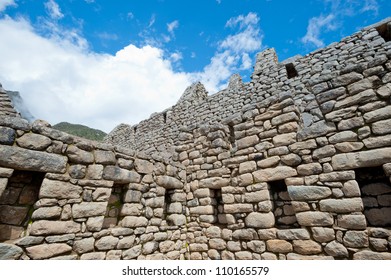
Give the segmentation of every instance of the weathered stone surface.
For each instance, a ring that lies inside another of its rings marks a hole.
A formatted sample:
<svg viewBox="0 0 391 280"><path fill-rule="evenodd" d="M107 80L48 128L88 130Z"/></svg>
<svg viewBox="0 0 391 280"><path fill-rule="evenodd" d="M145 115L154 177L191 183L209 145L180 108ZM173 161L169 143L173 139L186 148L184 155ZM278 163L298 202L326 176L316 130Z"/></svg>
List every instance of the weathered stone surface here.
<svg viewBox="0 0 391 280"><path fill-rule="evenodd" d="M200 180L199 185L200 188L219 189L220 189L229 185L230 181L230 179L215 177L211 177L213 178L208 178Z"/></svg>
<svg viewBox="0 0 391 280"><path fill-rule="evenodd" d="M247 240L251 241L252 240L257 239L257 234L255 230L251 228L246 228L244 229L239 229L234 231L232 235L232 238L238 240Z"/></svg>
<svg viewBox="0 0 391 280"><path fill-rule="evenodd" d="M136 159L134 162L134 165L137 172L143 174L150 174L153 172L154 168L154 167L153 163L149 162L150 161L140 159Z"/></svg>
<svg viewBox="0 0 391 280"><path fill-rule="evenodd" d="M334 221L332 215L328 213L311 211L306 211L308 212L304 212L296 213L296 217L298 222L301 226L332 226Z"/></svg>
<svg viewBox="0 0 391 280"><path fill-rule="evenodd" d="M186 224L186 216L181 214L172 214L167 217L167 220L169 225L182 226Z"/></svg>
<svg viewBox="0 0 391 280"><path fill-rule="evenodd" d="M114 153L110 151L96 150L95 152L94 150L95 162L96 164L100 164L109 165L115 164L116 162L115 154Z"/></svg>
<svg viewBox="0 0 391 280"><path fill-rule="evenodd" d="M15 130L7 127L0 127L0 144L11 145L14 143L16 136Z"/></svg>
<svg viewBox="0 0 391 280"><path fill-rule="evenodd" d="M343 143L339 143L335 144L335 147L338 151L346 153L359 150L363 148L364 144L361 142L341 142ZM366 140L365 138L364 141ZM330 156L332 156L331 154Z"/></svg>
<svg viewBox="0 0 391 280"><path fill-rule="evenodd" d="M255 171L257 168L257 163L254 161L250 161L246 162L240 163L239 168L239 174L243 174Z"/></svg>
<svg viewBox="0 0 391 280"><path fill-rule="evenodd" d="M337 242L338 241L332 241L326 245L324 249L327 254L334 257L348 257L348 250L342 244Z"/></svg>
<svg viewBox="0 0 391 280"><path fill-rule="evenodd" d="M148 224L148 220L144 217L126 216L121 222L121 226L125 227L129 227L131 228L147 226Z"/></svg>
<svg viewBox="0 0 391 280"><path fill-rule="evenodd" d="M254 178L255 182L265 182L279 180L295 176L297 175L297 171L293 168L286 166L277 166L279 167L265 169L256 171L252 173Z"/></svg>
<svg viewBox="0 0 391 280"><path fill-rule="evenodd" d="M66 244L61 243L63 244L46 244L38 245L26 248L27 255L32 259L40 260L41 259L46 259L66 253L70 252L73 248Z"/></svg>
<svg viewBox="0 0 391 280"><path fill-rule="evenodd" d="M329 90L317 95L316 98L317 100L320 104L330 100L334 100L338 98L340 96L345 94L346 93L346 89L343 87L339 87L334 89Z"/></svg>
<svg viewBox="0 0 391 280"><path fill-rule="evenodd" d="M106 211L107 202L83 202L79 204L74 204L72 207L72 214L74 218L81 218L98 216L105 215Z"/></svg>
<svg viewBox="0 0 391 280"><path fill-rule="evenodd" d="M302 228L304 229L283 229L277 230L277 236L279 239L288 240L303 240L310 239L310 235L308 231L309 230Z"/></svg>
<svg viewBox="0 0 391 280"><path fill-rule="evenodd" d="M335 239L335 233L333 229L332 228L316 227L312 227L312 231L313 237L316 241L323 243L323 242L327 242L331 241Z"/></svg>
<svg viewBox="0 0 391 280"><path fill-rule="evenodd" d="M283 240L267 240L266 242L267 250L272 252L279 253L287 253L292 252L293 248L292 244L290 242Z"/></svg>
<svg viewBox="0 0 391 280"><path fill-rule="evenodd" d="M383 148L381 149L377 149L352 153L338 154L332 157L332 166L334 170L349 170L357 168L378 166L391 161L391 148Z"/></svg>
<svg viewBox="0 0 391 280"><path fill-rule="evenodd" d="M343 228L350 229L355 229L357 230L366 228L366 220L364 215L340 215L342 216L338 216L337 222L338 226Z"/></svg>
<svg viewBox="0 0 391 280"><path fill-rule="evenodd" d="M377 135L391 134L391 119L386 119L388 120L384 120L376 122L372 124L372 132Z"/></svg>
<svg viewBox="0 0 391 280"><path fill-rule="evenodd" d="M54 207L45 207L39 208L34 211L32 215L32 219L36 220L39 219L55 219L60 217L62 210L62 208L57 206L52 206Z"/></svg>
<svg viewBox="0 0 391 280"><path fill-rule="evenodd" d="M274 226L275 220L273 213L269 212L270 213L259 213L253 212L248 215L245 219L245 223L247 227L260 228L270 228Z"/></svg>
<svg viewBox="0 0 391 280"><path fill-rule="evenodd" d="M357 135L355 132L351 131L342 131L344 132L339 132L330 137L329 138L329 142L333 144L343 142L352 142L357 141Z"/></svg>
<svg viewBox="0 0 391 280"><path fill-rule="evenodd" d="M225 204L224 207L224 213L232 214L237 213L245 213L252 212L253 210L253 205L251 204ZM208 214L212 214L214 213L210 213ZM190 210L191 212L191 209Z"/></svg>
<svg viewBox="0 0 391 280"><path fill-rule="evenodd" d="M104 216L95 216L93 217L89 217L87 220L86 225L88 230L93 232L95 231L99 231L102 229L104 222Z"/></svg>
<svg viewBox="0 0 391 280"><path fill-rule="evenodd" d="M354 105L361 104L365 104L365 103L376 98L376 94L374 90L373 89L369 89L362 92L356 94L352 96L349 96L341 100L336 102L335 107L335 109L343 108Z"/></svg>
<svg viewBox="0 0 391 280"><path fill-rule="evenodd" d="M319 174L323 171L322 166L320 163L310 163L306 164L302 164L298 166L297 167L297 172L299 175L303 175L306 176Z"/></svg>
<svg viewBox="0 0 391 280"><path fill-rule="evenodd" d="M12 244L0 243L0 260L15 260L19 259L22 254L23 254L23 250L19 247L15 245Z"/></svg>
<svg viewBox="0 0 391 280"><path fill-rule="evenodd" d="M365 215L368 220L368 223L373 226L383 226L387 225L390 226L391 224L391 218L390 220L391 214L391 207L384 207L379 209L375 208L367 210L364 211Z"/></svg>
<svg viewBox="0 0 391 280"><path fill-rule="evenodd" d="M183 187L183 183L179 180L176 178L168 176L157 176L156 181L157 184L167 189L182 189Z"/></svg>
<svg viewBox="0 0 391 280"><path fill-rule="evenodd" d="M381 120L386 119L391 117L391 106L386 106L381 108L365 113L363 116L364 120L368 123L372 123Z"/></svg>
<svg viewBox="0 0 391 280"><path fill-rule="evenodd" d="M292 144L296 142L296 133L288 133L286 134L280 134L273 137L273 144L276 146L286 146Z"/></svg>
<svg viewBox="0 0 391 280"><path fill-rule="evenodd" d="M295 200L300 201L307 201L323 199L328 197L331 196L332 192L331 192L330 188L326 187L314 186L288 186L288 190L290 198L295 201Z"/></svg>
<svg viewBox="0 0 391 280"><path fill-rule="evenodd" d="M391 260L391 253L384 253L373 252L368 250L364 250L359 252L358 252L353 255L353 260Z"/></svg>
<svg viewBox="0 0 391 280"><path fill-rule="evenodd" d="M293 253L288 253L286 259L289 260L332 260L335 259L331 256L313 255L304 255Z"/></svg>
<svg viewBox="0 0 391 280"><path fill-rule="evenodd" d="M104 169L103 174L103 178L107 180L112 180L118 183L124 184L129 183L139 183L141 180L141 176L137 173L133 171L129 171L125 169L115 166L106 166Z"/></svg>
<svg viewBox="0 0 391 280"><path fill-rule="evenodd" d="M55 221L39 220L32 223L30 234L33 235L46 235L59 234L78 233L81 229L81 224L71 221Z"/></svg>
<svg viewBox="0 0 391 280"><path fill-rule="evenodd" d="M294 251L300 254L308 255L317 254L322 252L322 246L318 243L312 240L293 240L293 247Z"/></svg>
<svg viewBox="0 0 391 280"><path fill-rule="evenodd" d="M268 190L262 190L253 192L245 193L244 196L244 202L252 203L257 202L265 201L266 200L270 200L270 191Z"/></svg>
<svg viewBox="0 0 391 280"><path fill-rule="evenodd" d="M68 159L64 156L53 154L37 151L33 151L13 146L14 147L8 146L0 145L0 165L3 167L7 167L22 170L57 173L65 173Z"/></svg>
<svg viewBox="0 0 391 280"><path fill-rule="evenodd" d="M17 139L17 143L20 147L28 149L37 150L44 150L53 142L48 137L41 135L32 133L28 133Z"/></svg>
<svg viewBox="0 0 391 280"><path fill-rule="evenodd" d="M343 239L343 241L344 245L348 247L357 248L368 247L369 243L368 239L368 235L366 231L347 231Z"/></svg>
<svg viewBox="0 0 391 280"><path fill-rule="evenodd" d="M18 240L15 244L21 246L27 246L36 245L42 243L44 241L44 237L40 236L40 237L31 236L27 236Z"/></svg>
<svg viewBox="0 0 391 280"><path fill-rule="evenodd" d="M39 195L40 198L49 198L66 199L79 198L82 192L82 188L79 186L74 185L68 182L58 181L52 180L45 178L42 183L42 184Z"/></svg>
<svg viewBox="0 0 391 280"><path fill-rule="evenodd" d="M74 251L79 254L82 254L93 251L94 249L94 247L95 239L92 237L88 238L82 238L84 239L74 241L73 248Z"/></svg>
<svg viewBox="0 0 391 280"><path fill-rule="evenodd" d="M80 260L104 260L106 256L106 253L104 252L92 252L90 253L86 253L82 255L81 254Z"/></svg>
<svg viewBox="0 0 391 280"><path fill-rule="evenodd" d="M300 141L306 140L312 138L314 138L328 134L330 132L336 131L336 127L334 123L322 121L320 121L313 124L312 125L298 130L297 135L297 140Z"/></svg>
<svg viewBox="0 0 391 280"><path fill-rule="evenodd" d="M237 147L239 150L242 149L249 147L256 146L254 145L258 144L259 140L258 136L254 135L253 135L241 139L236 142Z"/></svg>
<svg viewBox="0 0 391 280"><path fill-rule="evenodd" d="M132 236L128 236L121 239L119 241L117 245L117 248L120 249L128 249L132 247L134 243L135 239L135 237L133 234Z"/></svg>
<svg viewBox="0 0 391 280"><path fill-rule="evenodd" d="M4 223L14 225L21 225L23 222L27 214L29 209L27 207L17 206L4 205L0 205L0 223Z"/></svg>
<svg viewBox="0 0 391 280"><path fill-rule="evenodd" d="M119 240L119 238L111 236L104 236L95 242L95 246L98 250L103 251L107 250L111 250L115 248Z"/></svg>
<svg viewBox="0 0 391 280"><path fill-rule="evenodd" d="M315 159L319 159L332 156L336 153L336 150L333 145L327 145L325 146L320 148L313 151L313 158Z"/></svg>
<svg viewBox="0 0 391 280"><path fill-rule="evenodd" d="M362 199L360 198L348 198L344 199L327 199L320 201L319 206L320 204L320 210L324 212L345 213L355 212L359 212L363 210L363 206Z"/></svg>
<svg viewBox="0 0 391 280"><path fill-rule="evenodd" d="M209 248L219 250L223 250L227 248L226 240L225 242L223 239L217 238L211 238L213 239L209 239Z"/></svg>

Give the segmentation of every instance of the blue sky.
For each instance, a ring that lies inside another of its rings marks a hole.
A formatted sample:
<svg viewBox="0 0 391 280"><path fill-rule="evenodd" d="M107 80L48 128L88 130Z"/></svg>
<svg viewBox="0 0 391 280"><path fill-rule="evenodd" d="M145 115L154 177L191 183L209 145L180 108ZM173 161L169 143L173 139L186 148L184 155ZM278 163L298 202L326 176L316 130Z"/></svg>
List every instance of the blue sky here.
<svg viewBox="0 0 391 280"><path fill-rule="evenodd" d="M263 0L201 0L197 1L157 0L132 1L126 0L43 0L0 0L0 60L0 81L6 89L19 90L35 117L45 119L54 124L60 121L66 121L85 124L108 131L120 123L135 124L155 112L161 111L175 104L187 86L198 80L203 82L210 94L224 88L232 74L240 73L245 81L249 81L256 54L268 47L275 48L280 61L298 54L303 55L341 39L366 26L381 20L391 15L391 0L333 0L291 1Z"/></svg>

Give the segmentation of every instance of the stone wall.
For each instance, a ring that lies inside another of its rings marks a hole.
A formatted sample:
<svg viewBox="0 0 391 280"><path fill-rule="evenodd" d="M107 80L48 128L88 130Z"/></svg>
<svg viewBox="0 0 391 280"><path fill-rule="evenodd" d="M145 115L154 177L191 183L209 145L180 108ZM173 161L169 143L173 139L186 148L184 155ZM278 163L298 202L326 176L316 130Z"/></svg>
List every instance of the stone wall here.
<svg viewBox="0 0 391 280"><path fill-rule="evenodd" d="M8 116L0 117L0 243L0 257L12 259L224 259L391 259L391 28L389 19L346 38L339 42L305 56L278 63L274 50L268 49L258 55L251 83L243 83L237 75L233 76L227 89L209 97L201 83L197 83L188 88L175 106L135 126L120 125L106 139L110 144L91 142L51 129L45 122L37 121L32 126L22 119Z"/></svg>

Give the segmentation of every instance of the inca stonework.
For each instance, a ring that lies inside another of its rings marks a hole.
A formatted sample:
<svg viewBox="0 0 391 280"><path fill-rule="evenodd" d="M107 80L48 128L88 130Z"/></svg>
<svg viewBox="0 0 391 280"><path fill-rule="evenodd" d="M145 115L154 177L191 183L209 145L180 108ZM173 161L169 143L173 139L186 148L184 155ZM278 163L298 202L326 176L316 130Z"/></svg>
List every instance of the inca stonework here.
<svg viewBox="0 0 391 280"><path fill-rule="evenodd" d="M92 142L54 130L44 120L30 124L18 116L4 90L0 94L0 240L0 259L255 259L391 259L391 18L307 55L279 62L272 48L258 54L251 81L245 84L237 74L232 77L227 89L209 96L201 83L196 83L187 89L176 105L134 126L121 124L109 134L104 143Z"/></svg>

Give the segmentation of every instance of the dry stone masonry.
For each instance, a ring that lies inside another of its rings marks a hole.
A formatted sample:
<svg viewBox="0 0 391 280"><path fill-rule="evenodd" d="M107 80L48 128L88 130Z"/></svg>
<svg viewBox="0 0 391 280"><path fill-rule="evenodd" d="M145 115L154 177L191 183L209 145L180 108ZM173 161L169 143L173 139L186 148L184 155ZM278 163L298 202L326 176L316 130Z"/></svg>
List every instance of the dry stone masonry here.
<svg viewBox="0 0 391 280"><path fill-rule="evenodd" d="M176 105L134 126L121 124L108 135L104 143L92 142L54 130L44 121L29 123L18 116L4 91L0 91L0 259L237 259L241 260L256 259L391 259L391 19L387 19L306 56L279 62L273 48L258 54L251 82L243 83L239 75L232 76L227 89L209 96L201 83L194 84L187 89Z"/></svg>

